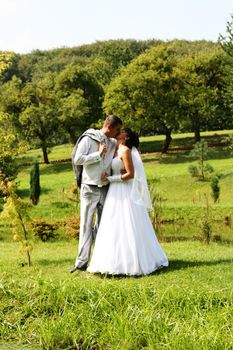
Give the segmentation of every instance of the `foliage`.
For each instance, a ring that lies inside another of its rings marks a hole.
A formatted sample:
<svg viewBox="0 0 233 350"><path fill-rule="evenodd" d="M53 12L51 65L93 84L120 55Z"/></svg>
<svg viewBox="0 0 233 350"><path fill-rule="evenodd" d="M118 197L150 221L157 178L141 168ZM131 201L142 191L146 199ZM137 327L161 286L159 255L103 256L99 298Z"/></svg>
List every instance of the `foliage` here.
<svg viewBox="0 0 233 350"><path fill-rule="evenodd" d="M32 202L33 205L37 205L38 204L41 190L40 187L40 178L39 165L38 161L35 161L33 165L33 167L30 173L30 198Z"/></svg>
<svg viewBox="0 0 233 350"><path fill-rule="evenodd" d="M33 143L37 142L42 149L45 163L49 163L48 154L48 147L54 144L59 134L59 128L60 128L58 119L57 98L53 90L54 84L54 79L53 75L48 73L49 74L43 76L43 79L33 81L26 84L22 91L22 99L24 107L23 111L19 114L19 121L23 130L23 135L29 142Z"/></svg>
<svg viewBox="0 0 233 350"><path fill-rule="evenodd" d="M63 127L69 135L72 143L75 144L79 135L93 123L97 121L102 115L102 107L103 89L94 77L91 76L87 69L80 67L70 65L59 74L56 78L56 93L59 98L59 119L62 123Z"/></svg>
<svg viewBox="0 0 233 350"><path fill-rule="evenodd" d="M229 118L232 122L233 104L233 98L232 100L233 92L233 15L231 15L231 19L227 23L226 30L226 34L224 35L220 35L219 37L219 41L222 48L226 54L227 55L226 60L228 64L225 70L225 74L227 78L226 80L225 87L225 94L224 98L225 102L229 108L230 109Z"/></svg>
<svg viewBox="0 0 233 350"><path fill-rule="evenodd" d="M0 106L3 113L4 111L5 118L7 118L8 125L10 124L12 129L14 130L14 134L17 132L19 135L22 131L22 127L19 121L19 116L23 109L24 108L21 94L22 92L23 85L22 81L18 78L14 76L13 77L12 79L1 86L0 97Z"/></svg>
<svg viewBox="0 0 233 350"><path fill-rule="evenodd" d="M225 137L222 140L223 143L226 144L225 149L231 153L232 155L233 153L233 135L229 135Z"/></svg>
<svg viewBox="0 0 233 350"><path fill-rule="evenodd" d="M210 182L212 192L211 193L212 198L213 198L215 204L219 199L220 193L219 179L220 177L216 174L211 177L211 184Z"/></svg>
<svg viewBox="0 0 233 350"><path fill-rule="evenodd" d="M89 109L87 100L83 97L83 90L77 89L76 91L71 93L68 97L61 99L60 115L59 119L61 122L64 128L70 136L70 140L74 145L77 140L79 134L83 131L88 128L89 124Z"/></svg>
<svg viewBox="0 0 233 350"><path fill-rule="evenodd" d="M104 102L104 108L106 113L113 113L121 116L126 124L133 128L141 135L154 132L159 132L167 135L167 144L164 151L166 151L171 139L170 135L172 130L177 130L179 125L178 118L180 113L179 106L179 91L181 82L179 76L179 72L176 68L177 64L177 56L175 50L167 44L162 44L148 50L146 53L141 55L129 64L126 68L122 70L120 75L113 80L107 89Z"/></svg>
<svg viewBox="0 0 233 350"><path fill-rule="evenodd" d="M227 119L225 110L222 106L223 102L223 95L225 74L224 67L226 65L224 56L218 48L211 48L207 49L194 52L190 55L186 55L180 58L179 65L181 73L181 79L183 83L183 87L180 94L181 122L182 127L188 128L194 132L195 136L195 142L200 141L200 131L205 130L219 128Z"/></svg>
<svg viewBox="0 0 233 350"><path fill-rule="evenodd" d="M208 197L205 193L204 195L205 203L204 209L200 222L200 226L202 234L202 240L208 244L210 243L210 241L212 233L212 219L211 207L209 203Z"/></svg>
<svg viewBox="0 0 233 350"><path fill-rule="evenodd" d="M76 238L76 240L79 236L80 224L80 216L78 215L74 215L76 216L70 216L65 218L62 222L65 228L65 235L70 238Z"/></svg>
<svg viewBox="0 0 233 350"><path fill-rule="evenodd" d="M226 119L224 109L217 106L222 106L222 95L224 75L224 57L218 47L200 42L191 43L182 41L167 42L151 48L134 60L126 67L119 74L107 87L104 102L104 109L106 113L114 113L121 116L123 121L142 135L153 133L166 134L166 141L162 152L166 152L172 139L171 132L181 130L194 130L196 142L200 140L200 130L211 127L218 128L223 120L230 124L230 118Z"/></svg>
<svg viewBox="0 0 233 350"><path fill-rule="evenodd" d="M207 178L209 174L213 173L214 169L213 168L210 164L206 163L207 158L209 153L208 149L208 145L206 141L202 140L201 141L196 143L193 150L190 153L190 157L195 158L198 160L198 166L190 165L188 169L192 177L198 177L199 180L203 181Z"/></svg>
<svg viewBox="0 0 233 350"><path fill-rule="evenodd" d="M0 112L0 171L5 174L7 178L14 179L18 172L18 168L16 164L15 158L20 152L24 152L28 149L25 143L19 141L12 128L8 118L7 114Z"/></svg>
<svg viewBox="0 0 233 350"><path fill-rule="evenodd" d="M149 187L150 195L152 203L152 207L153 207L152 211L150 213L150 218L152 222L152 224L158 236L159 235L160 237L161 226L163 218L163 207L162 205L165 200L158 191L156 187L156 184L160 181L157 179L152 179L154 180L149 180Z"/></svg>
<svg viewBox="0 0 233 350"><path fill-rule="evenodd" d="M58 228L58 225L54 223L49 223L42 219L34 219L31 224L33 233L36 238L40 238L40 240L44 242L47 241L52 238L56 238L56 235L54 231Z"/></svg>
<svg viewBox="0 0 233 350"><path fill-rule="evenodd" d="M6 81L10 80L13 75L16 71L16 65L18 57L14 52L12 52L0 51L0 81L6 82Z"/></svg>
<svg viewBox="0 0 233 350"><path fill-rule="evenodd" d="M164 43L158 40L139 41L135 40L109 40L72 48L64 48L46 51L36 50L29 54L21 55L10 53L2 53L3 58L0 63L3 67L0 95L0 110L7 114L9 122L17 139L27 141L31 147L42 147L44 162L49 163L47 148L70 140L74 144L81 132L91 126L99 127L99 121L104 119L103 108L105 113L113 112L120 115L124 122L143 135L150 135L156 133L164 134L166 138L162 152L166 153L172 140L172 132L193 130L197 141L201 130L219 130L223 124L228 128L232 128L232 65L217 43L202 41L193 41L176 40Z"/></svg>
<svg viewBox="0 0 233 350"><path fill-rule="evenodd" d="M30 239L30 231L28 227L28 224L30 220L30 217L28 213L28 205L24 202L23 202L21 198L17 196L16 192L16 188L15 184L7 179L4 174L0 173L0 192L4 194L5 198L5 202L2 213L1 212L0 218L4 220L10 221L12 225L13 237L14 241L18 241L21 242L21 246L20 253L26 254L29 267L31 264L31 253L32 247Z"/></svg>
<svg viewBox="0 0 233 350"><path fill-rule="evenodd" d="M231 15L231 20L227 21L226 31L226 35L224 35L220 34L219 39L219 41L221 45L224 50L229 56L233 57L233 15Z"/></svg>

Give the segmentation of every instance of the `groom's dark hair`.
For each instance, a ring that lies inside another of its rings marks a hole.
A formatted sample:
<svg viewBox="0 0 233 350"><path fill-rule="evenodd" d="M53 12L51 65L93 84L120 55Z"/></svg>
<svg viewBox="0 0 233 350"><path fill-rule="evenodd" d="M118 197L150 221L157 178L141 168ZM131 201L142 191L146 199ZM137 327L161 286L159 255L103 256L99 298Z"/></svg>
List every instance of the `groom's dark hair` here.
<svg viewBox="0 0 233 350"><path fill-rule="evenodd" d="M108 116L105 120L104 124L105 126L108 125L112 125L110 126L114 127L118 125L122 125L123 124L121 119L117 116L112 114Z"/></svg>

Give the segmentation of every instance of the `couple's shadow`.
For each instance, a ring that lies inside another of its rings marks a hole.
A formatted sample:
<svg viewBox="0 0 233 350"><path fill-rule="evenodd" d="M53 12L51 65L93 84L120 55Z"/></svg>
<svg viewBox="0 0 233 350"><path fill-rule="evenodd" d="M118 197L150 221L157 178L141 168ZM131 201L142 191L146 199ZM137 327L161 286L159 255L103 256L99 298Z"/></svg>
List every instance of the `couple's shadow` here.
<svg viewBox="0 0 233 350"><path fill-rule="evenodd" d="M221 259L210 261L199 261L179 260L180 259L169 260L169 266L167 267L163 267L145 276L153 276L162 274L167 273L171 273L175 271L182 270L189 268L195 267L212 266L223 265L231 263L233 263L233 258L231 259ZM136 276L128 275L123 275L104 274L96 273L95 275L101 277L99 278L118 279L134 278L138 279L146 277L143 275L134 275Z"/></svg>

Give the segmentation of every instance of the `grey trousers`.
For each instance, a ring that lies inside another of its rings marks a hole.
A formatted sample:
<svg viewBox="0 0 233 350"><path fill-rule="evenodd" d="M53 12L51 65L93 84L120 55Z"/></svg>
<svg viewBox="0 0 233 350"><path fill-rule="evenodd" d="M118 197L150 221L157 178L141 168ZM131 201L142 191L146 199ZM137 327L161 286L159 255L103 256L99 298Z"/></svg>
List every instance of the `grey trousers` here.
<svg viewBox="0 0 233 350"><path fill-rule="evenodd" d="M98 187L93 185L82 184L81 187L80 197L81 201L80 206L80 229L79 240L78 255L75 262L75 266L80 268L87 265L90 258L91 247L93 239L95 239L100 221L104 203L107 193L109 186ZM95 213L96 215L95 225L93 231L93 223Z"/></svg>

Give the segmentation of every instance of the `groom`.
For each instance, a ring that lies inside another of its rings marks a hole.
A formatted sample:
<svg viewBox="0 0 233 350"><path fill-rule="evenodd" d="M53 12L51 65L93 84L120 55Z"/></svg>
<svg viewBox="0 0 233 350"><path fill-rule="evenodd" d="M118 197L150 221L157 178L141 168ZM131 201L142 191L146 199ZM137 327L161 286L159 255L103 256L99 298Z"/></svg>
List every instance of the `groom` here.
<svg viewBox="0 0 233 350"><path fill-rule="evenodd" d="M78 253L75 264L69 271L72 273L77 270L81 270L86 269L90 256L92 241L92 227L95 211L97 216L93 234L94 238L97 232L108 187L108 183L102 182L101 177L102 173L111 173L111 164L114 154L116 146L116 140L114 139L120 132L122 126L122 122L120 118L114 115L108 115L101 130L89 129L81 135L77 142L72 154L72 161L78 185L81 186L80 193L80 229Z"/></svg>

